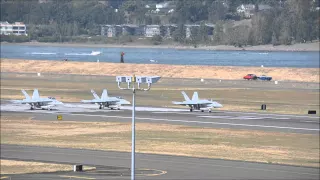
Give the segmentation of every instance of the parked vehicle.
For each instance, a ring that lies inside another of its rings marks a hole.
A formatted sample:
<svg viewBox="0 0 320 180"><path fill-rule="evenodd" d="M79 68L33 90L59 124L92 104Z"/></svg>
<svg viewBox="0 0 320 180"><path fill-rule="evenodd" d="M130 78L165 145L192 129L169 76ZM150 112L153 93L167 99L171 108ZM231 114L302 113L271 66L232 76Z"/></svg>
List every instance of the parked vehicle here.
<svg viewBox="0 0 320 180"><path fill-rule="evenodd" d="M247 75L243 77L243 79L250 80L256 80L257 78L258 77L254 74L247 74Z"/></svg>
<svg viewBox="0 0 320 180"><path fill-rule="evenodd" d="M270 76L262 75L257 77L259 78L257 79L262 80L271 81L272 79L272 77Z"/></svg>

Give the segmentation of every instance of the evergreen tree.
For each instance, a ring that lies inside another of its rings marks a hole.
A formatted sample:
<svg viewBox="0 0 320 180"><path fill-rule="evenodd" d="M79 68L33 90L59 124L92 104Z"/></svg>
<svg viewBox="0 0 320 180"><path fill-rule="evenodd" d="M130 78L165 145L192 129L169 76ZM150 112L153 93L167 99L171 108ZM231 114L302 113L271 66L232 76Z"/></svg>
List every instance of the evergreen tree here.
<svg viewBox="0 0 320 180"><path fill-rule="evenodd" d="M174 32L173 33L173 37L174 41L181 42L179 43L184 43L185 39L186 32L185 31L184 24L178 24L178 25Z"/></svg>
<svg viewBox="0 0 320 180"><path fill-rule="evenodd" d="M216 25L213 31L213 40L215 44L221 44L223 41L223 22L221 21L219 21Z"/></svg>
<svg viewBox="0 0 320 180"><path fill-rule="evenodd" d="M209 41L208 36L208 28L205 24L205 23L202 22L200 25L198 33L199 38L198 36L199 42L204 43L208 42Z"/></svg>
<svg viewBox="0 0 320 180"><path fill-rule="evenodd" d="M278 41L276 35L275 31L274 33L273 31L272 38L272 45L274 46L278 45Z"/></svg>

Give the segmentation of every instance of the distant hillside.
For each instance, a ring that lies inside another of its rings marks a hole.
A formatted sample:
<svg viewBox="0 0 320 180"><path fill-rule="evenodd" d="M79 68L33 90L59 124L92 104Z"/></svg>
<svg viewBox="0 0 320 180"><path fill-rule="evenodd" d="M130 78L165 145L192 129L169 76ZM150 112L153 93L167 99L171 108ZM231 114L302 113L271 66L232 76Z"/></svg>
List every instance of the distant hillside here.
<svg viewBox="0 0 320 180"><path fill-rule="evenodd" d="M276 45L308 42L319 39L319 0L89 0L67 0L63 1L57 0L30 0L26 1L8 0L1 0L1 21L7 21L11 23L18 21L24 22L27 26L28 34L28 38L6 37L1 36L1 41L16 42L32 41L51 42L71 42L86 43L87 37L99 35L101 30L100 25L107 24L175 24L178 26L172 34L172 40L181 44L188 44L196 46L200 44L217 45L231 45L239 47L250 45L256 45L271 44ZM186 30L182 24L197 24L201 26L197 29L191 29L193 34L189 39L184 35ZM208 33L201 24L210 23L216 25L212 33ZM131 37L117 37L116 41L119 42L123 38L122 42L130 42L135 39ZM105 37L94 37L93 41L108 43Z"/></svg>

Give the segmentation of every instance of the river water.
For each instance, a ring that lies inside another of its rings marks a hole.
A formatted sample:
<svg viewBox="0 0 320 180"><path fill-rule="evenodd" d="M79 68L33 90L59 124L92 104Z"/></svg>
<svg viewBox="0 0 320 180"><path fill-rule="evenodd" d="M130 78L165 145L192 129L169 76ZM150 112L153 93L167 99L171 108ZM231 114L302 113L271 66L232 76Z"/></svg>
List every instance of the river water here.
<svg viewBox="0 0 320 180"><path fill-rule="evenodd" d="M1 58L21 59L40 60L50 60L61 61L66 58L70 61L93 62L120 62L120 52L125 52L124 59L125 63L156 64L196 65L232 66L244 66L259 67L262 65L265 67L289 67L312 68L319 68L319 52L278 52L256 51L223 51L201 50L182 50L174 49L152 48L110 48L88 47L67 47L63 46L59 47L55 46L16 45L10 44L1 44Z"/></svg>

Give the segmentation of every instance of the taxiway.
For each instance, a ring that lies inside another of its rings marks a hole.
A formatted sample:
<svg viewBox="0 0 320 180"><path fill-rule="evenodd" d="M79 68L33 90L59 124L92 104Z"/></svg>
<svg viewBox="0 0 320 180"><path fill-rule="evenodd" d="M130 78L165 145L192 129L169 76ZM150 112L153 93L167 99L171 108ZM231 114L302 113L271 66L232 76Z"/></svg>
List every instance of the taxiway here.
<svg viewBox="0 0 320 180"><path fill-rule="evenodd" d="M279 165L263 163L254 163L248 162L213 159L163 155L147 154L136 153L136 157L137 179L319 179L319 168L312 168L295 166ZM60 148L48 147L28 146L1 144L1 159L13 159L33 161L52 162L71 164L81 164L98 167L95 171L79 172L69 172L47 173L36 174L14 175L6 175L12 179L130 179L130 171L128 167L130 163L130 153L121 152Z"/></svg>

